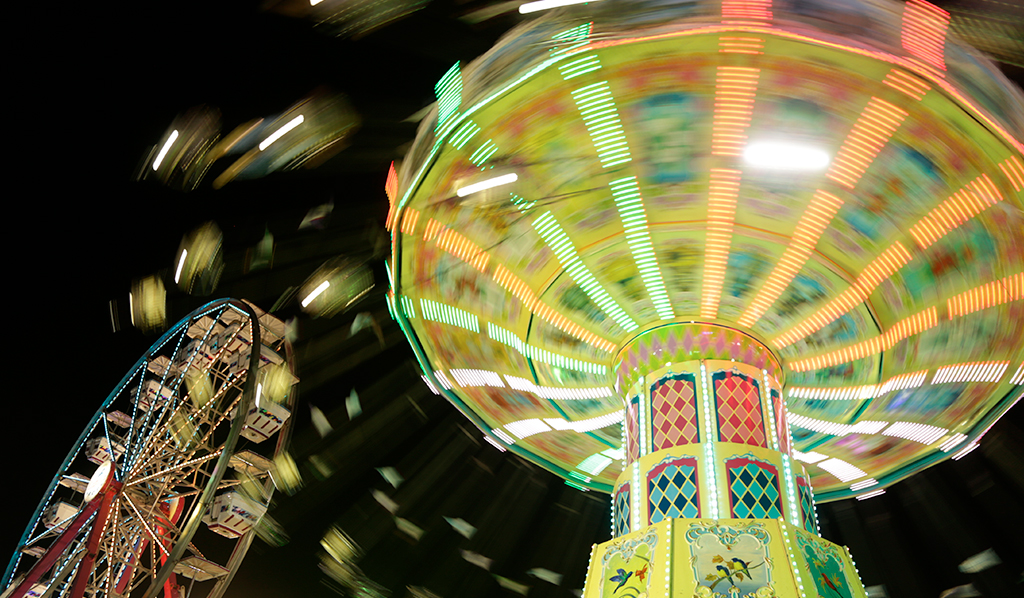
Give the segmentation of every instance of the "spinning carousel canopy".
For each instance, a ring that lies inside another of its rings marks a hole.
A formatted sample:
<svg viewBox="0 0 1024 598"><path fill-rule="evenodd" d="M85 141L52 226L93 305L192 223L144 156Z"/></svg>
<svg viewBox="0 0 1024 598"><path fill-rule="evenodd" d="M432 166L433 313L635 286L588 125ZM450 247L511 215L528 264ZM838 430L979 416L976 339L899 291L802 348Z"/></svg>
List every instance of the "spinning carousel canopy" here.
<svg viewBox="0 0 1024 598"><path fill-rule="evenodd" d="M873 486L883 486L968 448L1020 397L1024 370L1024 170L1021 95L992 66L946 37L948 15L928 3L728 1L717 3L601 3L534 20L512 32L487 54L465 66L455 65L437 85L438 107L423 123L408 158L388 179L394 247L391 306L418 354L428 385L447 397L497 443L586 488L608 491L623 467L623 379L630 369L622 350L643 335L671 323L705 323L760 342L782 366L773 376L784 389L795 458L805 463L819 500L838 499ZM651 341L651 360L743 359L744 342L692 333Z"/></svg>

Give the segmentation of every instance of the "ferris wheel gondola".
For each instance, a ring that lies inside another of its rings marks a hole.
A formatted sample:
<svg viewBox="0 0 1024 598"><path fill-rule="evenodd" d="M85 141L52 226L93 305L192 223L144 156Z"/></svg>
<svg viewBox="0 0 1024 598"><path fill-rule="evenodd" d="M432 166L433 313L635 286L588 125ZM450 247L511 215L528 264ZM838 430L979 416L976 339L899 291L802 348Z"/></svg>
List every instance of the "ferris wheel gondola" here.
<svg viewBox="0 0 1024 598"><path fill-rule="evenodd" d="M247 302L227 299L210 302L177 323L147 351L100 406L64 460L35 511L3 576L3 596L104 597L178 597L187 581L189 595L221 596L244 556L273 493L272 459L284 449L294 393L287 392L296 380L287 366L290 351L282 322ZM268 378L274 378L274 397L262 391ZM258 444L276 435L276 446Z"/></svg>

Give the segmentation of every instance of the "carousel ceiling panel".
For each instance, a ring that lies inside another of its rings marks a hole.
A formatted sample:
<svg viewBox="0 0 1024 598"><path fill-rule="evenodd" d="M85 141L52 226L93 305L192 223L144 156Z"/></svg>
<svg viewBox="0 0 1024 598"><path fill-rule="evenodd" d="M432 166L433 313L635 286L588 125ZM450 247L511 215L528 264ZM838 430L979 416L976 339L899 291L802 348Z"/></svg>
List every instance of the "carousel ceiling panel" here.
<svg viewBox="0 0 1024 598"><path fill-rule="evenodd" d="M843 460L886 484L944 457L976 436L1020 394L1024 316L1024 164L1019 137L1020 96L986 66L949 44L944 71L900 50L891 26L870 38L845 39L832 30L790 22L732 27L711 22L660 22L658 28L630 32L625 25L569 24L548 19L518 29L478 62L450 72L438 87L439 102L401 170L394 225L396 248L394 308L434 385L486 431L525 456L586 487L608 490L622 465L595 467L620 448L621 401L611 387L616 350L640 332L664 322L697 320L725 324L762 338L784 361L795 449ZM844 495L849 484L815 464L807 464L816 491L825 499ZM460 197L459 190L501 177L506 183ZM761 159L745 152L764 149Z"/></svg>

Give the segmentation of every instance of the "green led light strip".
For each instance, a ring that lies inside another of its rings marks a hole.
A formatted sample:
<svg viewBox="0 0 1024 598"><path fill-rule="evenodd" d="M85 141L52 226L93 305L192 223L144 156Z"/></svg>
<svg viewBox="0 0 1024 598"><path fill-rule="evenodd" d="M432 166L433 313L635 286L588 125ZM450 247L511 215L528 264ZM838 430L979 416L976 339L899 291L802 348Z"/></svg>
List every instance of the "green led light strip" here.
<svg viewBox="0 0 1024 598"><path fill-rule="evenodd" d="M619 212L629 245L637 267L659 316L663 320L669 320L675 317L657 261L648 228L642 197L634 175L612 181L609 185Z"/></svg>
<svg viewBox="0 0 1024 598"><path fill-rule="evenodd" d="M416 316L413 302L411 298L407 296L402 295L400 298L400 303L403 314L408 318L415 318Z"/></svg>
<svg viewBox="0 0 1024 598"><path fill-rule="evenodd" d="M536 201L527 201L523 198L513 193L510 193L512 203L516 206L519 210L524 212L529 209L536 205Z"/></svg>
<svg viewBox="0 0 1024 598"><path fill-rule="evenodd" d="M575 49L585 46L589 41L592 25L593 24L588 22L551 36L554 41L569 44L563 47L556 45L549 50L549 56L554 57L564 55Z"/></svg>
<svg viewBox="0 0 1024 598"><path fill-rule="evenodd" d="M475 314L453 307L443 303L421 298L420 301L421 313L425 319L456 326L478 333L480 332L479 319Z"/></svg>
<svg viewBox="0 0 1024 598"><path fill-rule="evenodd" d="M567 81L582 75L599 70L602 66L596 55L588 55L559 65L558 67L563 79Z"/></svg>
<svg viewBox="0 0 1024 598"><path fill-rule="evenodd" d="M435 93L437 98L438 110L437 123L435 127L435 132L439 129L450 119L454 120L461 103L462 82L460 65L457 61L445 74L435 86Z"/></svg>
<svg viewBox="0 0 1024 598"><path fill-rule="evenodd" d="M468 121L450 138L449 143L457 149L462 149L481 129L481 127L471 120Z"/></svg>
<svg viewBox="0 0 1024 598"><path fill-rule="evenodd" d="M549 210L534 221L533 225L554 253L565 270L596 304L621 327L629 333L639 327L611 297L599 283L581 260L571 240L557 222Z"/></svg>
<svg viewBox="0 0 1024 598"><path fill-rule="evenodd" d="M604 375L609 371L607 366L563 356L535 347L521 340L517 335L506 329L488 322L487 327L490 338L514 349L529 359L568 369L591 374Z"/></svg>
<svg viewBox="0 0 1024 598"><path fill-rule="evenodd" d="M491 139L488 139L471 155L470 160L474 165L482 167L484 162L492 156L497 151L498 147Z"/></svg>
<svg viewBox="0 0 1024 598"><path fill-rule="evenodd" d="M592 140L603 168L630 162L631 157L614 100L606 80L577 89L572 94Z"/></svg>

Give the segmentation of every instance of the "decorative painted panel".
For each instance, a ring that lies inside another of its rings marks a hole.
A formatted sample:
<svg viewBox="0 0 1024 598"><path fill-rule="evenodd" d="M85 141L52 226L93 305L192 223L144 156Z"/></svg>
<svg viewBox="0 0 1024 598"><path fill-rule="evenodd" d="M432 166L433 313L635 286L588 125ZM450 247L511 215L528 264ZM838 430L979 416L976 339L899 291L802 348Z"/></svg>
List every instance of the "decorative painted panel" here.
<svg viewBox="0 0 1024 598"><path fill-rule="evenodd" d="M802 476L796 476L797 487L799 498L801 513L801 519L804 529L812 533L817 534L817 521L813 498L813 491L807 478Z"/></svg>
<svg viewBox="0 0 1024 598"><path fill-rule="evenodd" d="M760 386L757 380L737 372L726 371L713 373L712 380L716 403L720 441L740 443L767 448L764 418L761 407L760 394Z"/></svg>
<svg viewBox="0 0 1024 598"><path fill-rule="evenodd" d="M662 378L651 386L652 422L652 450L659 450L681 445L699 442L698 419L698 412L696 404L696 376L691 373L679 373Z"/></svg>
<svg viewBox="0 0 1024 598"><path fill-rule="evenodd" d="M772 563L769 553L771 537L761 522L751 522L745 525L718 525L714 522L706 523L693 523L684 535L690 550L690 561L696 586L691 595L695 597L742 596L776 596L772 583Z"/></svg>
<svg viewBox="0 0 1024 598"><path fill-rule="evenodd" d="M697 458L689 456L667 457L651 469L647 475L647 483L649 506L649 523L653 524L664 519L680 518L695 519L700 517L698 476L697 471Z"/></svg>
<svg viewBox="0 0 1024 598"><path fill-rule="evenodd" d="M752 518L758 519L782 517L781 495L777 468L770 463L756 459L752 454L726 459L731 513L734 518Z"/></svg>
<svg viewBox="0 0 1024 598"><path fill-rule="evenodd" d="M838 546L820 538L802 533L802 530L795 530L796 545L806 562L816 593L821 596L830 596L838 598L852 598L854 594L849 582L848 577L856 579L856 573L849 570L844 561L842 549Z"/></svg>
<svg viewBox="0 0 1024 598"><path fill-rule="evenodd" d="M630 531L630 483L625 483L616 490L614 501L614 512L613 516L614 536L618 537L627 533Z"/></svg>
<svg viewBox="0 0 1024 598"><path fill-rule="evenodd" d="M639 397L634 395L628 402L625 420L626 432L626 445L627 443L626 457L627 465L635 461L639 458L639 426L638 422L639 412Z"/></svg>
<svg viewBox="0 0 1024 598"><path fill-rule="evenodd" d="M649 595L652 580L660 580L664 574L662 570L663 564L658 560L657 551L659 540L658 528L650 527L644 531L636 534L629 538L613 541L605 550L601 558L600 598L636 598Z"/></svg>

